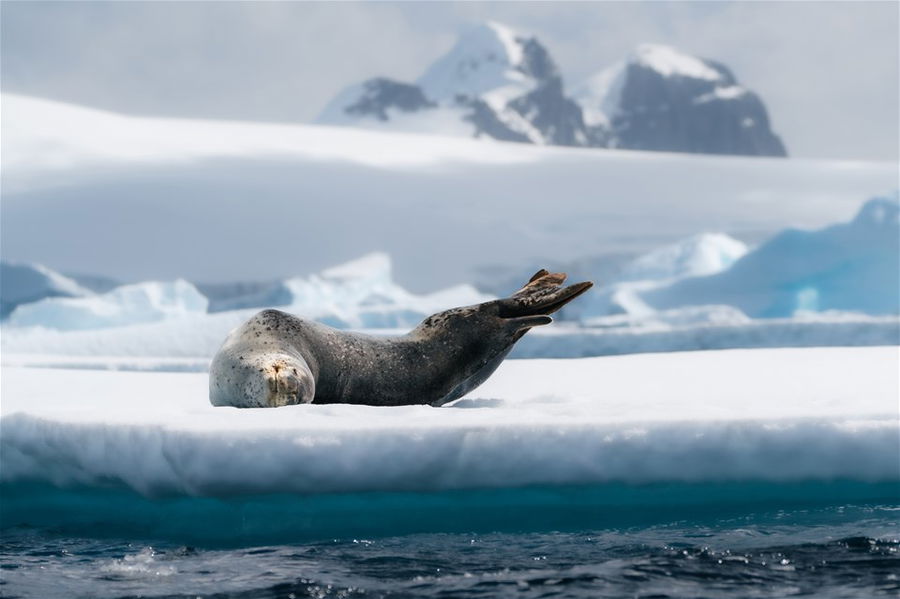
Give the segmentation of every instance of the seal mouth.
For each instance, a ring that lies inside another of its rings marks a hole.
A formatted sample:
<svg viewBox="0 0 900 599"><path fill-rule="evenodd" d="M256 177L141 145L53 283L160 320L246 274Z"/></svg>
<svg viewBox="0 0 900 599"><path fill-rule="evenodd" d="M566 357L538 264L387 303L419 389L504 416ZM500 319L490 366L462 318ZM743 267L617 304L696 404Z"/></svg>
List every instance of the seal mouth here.
<svg viewBox="0 0 900 599"><path fill-rule="evenodd" d="M508 298L499 301L499 317L512 319L542 315L546 316L555 312L584 293L593 286L593 282L587 281L561 287L567 276L565 273L551 273L543 268L533 275L527 284L521 289ZM535 324L547 324L545 322Z"/></svg>

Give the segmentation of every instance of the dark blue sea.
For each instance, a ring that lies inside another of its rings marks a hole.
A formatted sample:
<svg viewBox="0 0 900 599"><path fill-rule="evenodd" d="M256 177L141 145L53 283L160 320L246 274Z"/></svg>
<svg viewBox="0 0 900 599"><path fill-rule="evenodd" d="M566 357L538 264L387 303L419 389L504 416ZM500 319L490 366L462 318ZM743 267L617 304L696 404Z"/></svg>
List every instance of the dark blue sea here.
<svg viewBox="0 0 900 599"><path fill-rule="evenodd" d="M636 489L616 487L482 491L435 494L379 494L306 498L152 500L23 486L3 488L0 597L47 598L57 597L112 598L123 597L248 598L359 597L639 597L643 598L856 597L900 597L900 507L897 484L820 484L781 485L659 485Z"/></svg>

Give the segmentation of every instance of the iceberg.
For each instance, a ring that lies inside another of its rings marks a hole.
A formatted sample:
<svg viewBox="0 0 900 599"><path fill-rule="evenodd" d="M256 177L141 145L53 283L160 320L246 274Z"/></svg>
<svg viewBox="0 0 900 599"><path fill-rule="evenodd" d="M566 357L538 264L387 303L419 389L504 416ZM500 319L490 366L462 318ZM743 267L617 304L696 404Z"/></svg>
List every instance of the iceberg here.
<svg viewBox="0 0 900 599"><path fill-rule="evenodd" d="M579 307L576 318L586 325L603 325L605 317L626 314L630 320L644 319L662 321L673 318L680 319L684 310L693 310L696 317L698 307L719 318L723 312L711 306L727 306L734 314L755 319L777 319L812 313L855 313L876 316L900 314L900 201L896 194L890 197L875 198L865 203L852 221L813 231L787 229L749 252L743 243L724 235L703 234L648 253L627 264L612 283L598 289Z"/></svg>
<svg viewBox="0 0 900 599"><path fill-rule="evenodd" d="M649 252L635 259L624 267L618 279L622 281L655 280L669 280L714 274L727 269L736 261L747 253L748 249L746 244L723 233L702 233L673 244L668 245Z"/></svg>
<svg viewBox="0 0 900 599"><path fill-rule="evenodd" d="M488 301L494 298L466 284L421 295L411 293L393 281L391 259L387 253L374 252L352 261L329 268L308 277L289 279L265 292L231 299L236 307L269 308L268 299L286 311L340 328L392 329L413 327L426 317L440 310ZM223 316L205 315L210 301L190 283L180 279L169 283L149 282L119 287L106 294L80 298L51 298L21 306L11 314L8 323L11 327L38 327L60 331L81 331L138 325L174 319L182 337L188 337L190 328L215 331L223 340L229 329L253 313L251 308L219 313ZM11 329L13 336L19 335L19 331ZM157 336L146 329L149 336Z"/></svg>
<svg viewBox="0 0 900 599"><path fill-rule="evenodd" d="M736 307L752 318L768 318L787 317L799 312L845 311L881 315L900 314L900 197L895 193L892 197L876 198L866 202L852 221L815 231L786 230L738 260L731 268L715 275L685 279L640 293L641 300L657 310L707 303L725 304Z"/></svg>
<svg viewBox="0 0 900 599"><path fill-rule="evenodd" d="M668 320L666 316L657 316L656 309L643 300L643 293L682 279L714 274L726 270L747 253L748 249L746 244L723 233L702 233L656 249L639 256L624 265L612 280L588 296L584 302L570 311L576 319L587 325L597 324L597 319L610 315L625 314L632 318L652 317L656 320ZM723 308L691 306L694 321L703 312L720 316ZM732 312L738 314L737 319L746 318L739 310L731 308ZM677 320L682 319L672 312L671 317Z"/></svg>
<svg viewBox="0 0 900 599"><path fill-rule="evenodd" d="M495 299L469 285L461 285L424 295L413 294L393 282L391 256L382 252L374 252L347 263L326 269L319 274L304 278L290 279L284 283L293 300L284 310L340 328L413 328L426 317L438 311L458 306L475 304Z"/></svg>
<svg viewBox="0 0 900 599"><path fill-rule="evenodd" d="M90 290L83 287L75 281L39 264L24 263L2 260L0 264L0 318L6 318L17 306L52 297L79 297L93 295Z"/></svg>
<svg viewBox="0 0 900 599"><path fill-rule="evenodd" d="M63 331L98 329L159 321L206 313L208 301L194 286L186 281L180 279L172 282L149 282L121 286L105 294L80 297L47 298L17 307L9 317L9 324L18 327L41 327Z"/></svg>

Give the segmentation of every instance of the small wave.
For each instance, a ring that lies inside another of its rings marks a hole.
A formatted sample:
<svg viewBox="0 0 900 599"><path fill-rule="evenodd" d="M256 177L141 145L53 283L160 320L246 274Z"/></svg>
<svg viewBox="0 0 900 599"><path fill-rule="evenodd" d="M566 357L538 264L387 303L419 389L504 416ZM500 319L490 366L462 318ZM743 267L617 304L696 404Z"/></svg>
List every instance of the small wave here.
<svg viewBox="0 0 900 599"><path fill-rule="evenodd" d="M160 577L173 576L177 571L174 566L160 563L157 559L157 554L152 547L145 547L139 553L127 555L120 559L115 559L101 567L101 571L113 577L137 578Z"/></svg>

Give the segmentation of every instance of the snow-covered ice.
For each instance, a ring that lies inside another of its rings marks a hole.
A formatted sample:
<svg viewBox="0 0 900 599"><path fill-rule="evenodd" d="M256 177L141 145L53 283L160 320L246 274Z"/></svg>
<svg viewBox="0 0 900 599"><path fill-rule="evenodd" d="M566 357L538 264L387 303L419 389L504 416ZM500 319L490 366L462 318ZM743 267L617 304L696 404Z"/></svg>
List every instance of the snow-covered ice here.
<svg viewBox="0 0 900 599"><path fill-rule="evenodd" d="M610 482L707 481L898 480L898 348L820 348L814 349L745 350L582 359L507 361L487 383L451 406L440 409L423 406L395 408L315 404L274 409L242 410L209 406L206 374L115 372L4 367L0 481L41 481L57 485L124 486L145 495L219 495L257 493L314 493L384 490L438 490L542 484L581 484Z"/></svg>

